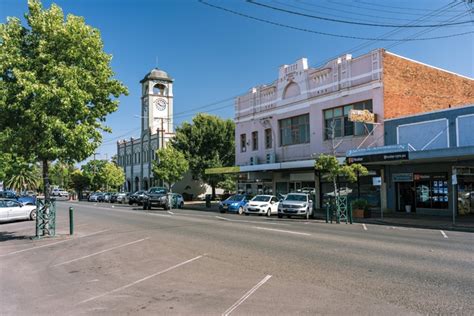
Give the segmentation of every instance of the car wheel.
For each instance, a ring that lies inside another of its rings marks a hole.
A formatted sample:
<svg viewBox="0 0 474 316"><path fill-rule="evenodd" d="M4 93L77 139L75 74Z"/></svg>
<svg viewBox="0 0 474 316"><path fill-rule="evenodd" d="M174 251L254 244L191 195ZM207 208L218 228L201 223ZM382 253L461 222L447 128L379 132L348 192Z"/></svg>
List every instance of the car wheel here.
<svg viewBox="0 0 474 316"><path fill-rule="evenodd" d="M146 203L143 203L143 210L147 210L148 206Z"/></svg>
<svg viewBox="0 0 474 316"><path fill-rule="evenodd" d="M181 202L179 206L180 209L183 209L184 207L184 202Z"/></svg>
<svg viewBox="0 0 474 316"><path fill-rule="evenodd" d="M309 212L309 210L307 210L306 215L306 219L308 220L310 215Z"/></svg>
<svg viewBox="0 0 474 316"><path fill-rule="evenodd" d="M249 213L245 213L245 216L249 216L250 214Z"/></svg>
<svg viewBox="0 0 474 316"><path fill-rule="evenodd" d="M220 213L224 213L226 212L222 209L221 211L220 209Z"/></svg>
<svg viewBox="0 0 474 316"><path fill-rule="evenodd" d="M37 216L36 210L32 210L30 213L29 218L30 216L30 220L35 220Z"/></svg>
<svg viewBox="0 0 474 316"><path fill-rule="evenodd" d="M289 215L286 217L290 219L292 217Z"/></svg>
<svg viewBox="0 0 474 316"><path fill-rule="evenodd" d="M238 212L239 215L242 215L244 211L243 208L244 207L239 207Z"/></svg>
<svg viewBox="0 0 474 316"><path fill-rule="evenodd" d="M266 215L269 217L271 217L271 211L270 207L267 211Z"/></svg>
<svg viewBox="0 0 474 316"><path fill-rule="evenodd" d="M283 216L284 215L278 214L278 218L282 218Z"/></svg>
<svg viewBox="0 0 474 316"><path fill-rule="evenodd" d="M128 204L130 205L133 205L133 202L131 201L130 200Z"/></svg>

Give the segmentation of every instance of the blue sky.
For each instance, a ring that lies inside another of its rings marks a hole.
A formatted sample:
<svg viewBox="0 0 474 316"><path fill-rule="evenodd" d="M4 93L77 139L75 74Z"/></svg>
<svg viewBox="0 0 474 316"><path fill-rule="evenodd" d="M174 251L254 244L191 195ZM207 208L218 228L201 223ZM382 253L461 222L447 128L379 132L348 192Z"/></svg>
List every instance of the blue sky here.
<svg viewBox="0 0 474 316"><path fill-rule="evenodd" d="M377 42L326 36L279 27L240 16L204 5L196 0L54 0L65 12L85 17L86 23L100 30L106 51L113 55L112 66L118 78L128 87L130 95L121 98L119 110L107 117L107 124L113 129L113 133L104 135L104 143L98 150L100 159L109 158L116 152L116 140L139 135L140 119L133 117L140 114L140 81L146 73L156 66L166 71L175 79L174 96L175 125L192 118L203 106L244 93L253 86L270 82L277 78L279 65L291 63L302 57L307 57L311 65L319 65L324 61L342 54L361 44L368 44L352 55L357 56L379 47L390 47L392 42ZM474 12L470 16L466 3L457 0L457 6L438 12L433 11L450 4L450 0L389 1L371 0L257 0L268 5L306 14L364 23L393 24L406 24L418 19L420 24L437 24L451 18L455 21L473 20ZM422 62L467 76L474 77L474 41L473 34L437 40L397 43L390 51ZM212 4L255 17L295 27L347 36L374 38L391 38L385 34L394 28L387 28L336 23L281 12L240 1L204 0ZM8 16L22 17L27 10L27 0L0 0L0 19L3 24ZM474 23L458 26L438 28L419 36L430 37L474 31ZM233 118L233 101L227 101L200 110L228 118ZM392 38L405 38L424 29L398 31ZM46 8L54 1L42 1Z"/></svg>

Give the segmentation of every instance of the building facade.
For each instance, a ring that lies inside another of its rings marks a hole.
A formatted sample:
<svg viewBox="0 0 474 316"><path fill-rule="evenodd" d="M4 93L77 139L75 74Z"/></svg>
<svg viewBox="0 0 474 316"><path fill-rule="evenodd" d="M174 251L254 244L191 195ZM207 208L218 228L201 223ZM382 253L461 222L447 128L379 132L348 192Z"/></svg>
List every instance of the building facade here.
<svg viewBox="0 0 474 316"><path fill-rule="evenodd" d="M382 49L378 49L353 59L351 55L345 55L330 61L320 68L310 68L307 59L303 58L293 64L280 66L277 80L270 84L254 87L247 93L237 98L235 103L236 141L236 165L240 167L238 190L253 193L283 194L296 191L315 192L315 206L320 207L326 193L333 191L329 182L314 171L314 158L321 153L332 153L344 160L349 149L385 146L384 120L467 104L474 102L473 80L469 78L411 60L388 52ZM373 185L372 178L383 177L384 168L371 166L369 176L360 178L355 185L340 179L340 186L350 186L356 196L367 198L373 207L386 207L386 198L383 187ZM365 110L373 115L375 121L370 124L350 121L349 116L352 110Z"/></svg>
<svg viewBox="0 0 474 316"><path fill-rule="evenodd" d="M117 142L117 160L119 165L124 169L126 180L123 190L130 192L134 192L138 190L145 190L152 186L163 184L159 179L154 179L152 169L152 162L156 157L156 150L163 147L174 136L173 127L173 80L165 71L158 69L152 69L140 82L142 86L141 107L141 114L139 117L141 121L141 128L140 137L127 140L122 140Z"/></svg>

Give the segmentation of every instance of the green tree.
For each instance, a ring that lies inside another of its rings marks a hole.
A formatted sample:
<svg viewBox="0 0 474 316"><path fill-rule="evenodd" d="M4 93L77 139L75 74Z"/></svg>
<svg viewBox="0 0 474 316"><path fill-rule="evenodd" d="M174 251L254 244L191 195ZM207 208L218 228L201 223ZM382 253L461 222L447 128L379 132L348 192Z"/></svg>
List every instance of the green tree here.
<svg viewBox="0 0 474 316"><path fill-rule="evenodd" d="M184 175L189 169L189 165L183 153L179 151L172 146L167 146L156 151L157 155L157 159L153 163L153 169L154 177L161 179L167 184L170 191L172 190L172 186L178 181L182 179Z"/></svg>
<svg viewBox="0 0 474 316"><path fill-rule="evenodd" d="M351 182L355 182L358 176L363 176L368 174L368 170L360 164L355 164L347 165L346 163L340 164L336 157L331 155L322 154L317 158L315 160L315 169L319 171L323 174L326 174L329 180L333 182L335 196L337 197L339 194L337 184L337 176L345 176Z"/></svg>
<svg viewBox="0 0 474 316"><path fill-rule="evenodd" d="M104 173L103 177L105 180L105 190L109 192L109 187L113 188L114 192L117 188L124 184L125 180L125 174L122 168L121 168L114 163L112 162L107 162L104 167L102 171Z"/></svg>
<svg viewBox="0 0 474 316"><path fill-rule="evenodd" d="M107 163L107 161L103 160L91 160L81 167L83 175L88 179L89 184L92 191L96 191L102 189L106 182L106 178L104 170Z"/></svg>
<svg viewBox="0 0 474 316"><path fill-rule="evenodd" d="M59 186L62 188L70 189L71 185L71 175L74 170L76 170L74 166L71 164L66 164L62 162L58 161L55 164L51 165L50 170L50 174L49 178L51 183Z"/></svg>
<svg viewBox="0 0 474 316"><path fill-rule="evenodd" d="M10 166L6 169L5 180L5 186L18 192L29 190L36 190L41 182L41 176L37 165L26 161L19 157L14 157L10 162Z"/></svg>
<svg viewBox="0 0 474 316"><path fill-rule="evenodd" d="M74 189L78 192L79 196L81 196L81 194L84 190L88 188L90 184L90 179L86 176L85 176L81 170L75 169L71 174L71 184Z"/></svg>
<svg viewBox="0 0 474 316"><path fill-rule="evenodd" d="M218 187L223 189L227 192L228 192L232 193L236 191L237 183L237 179L235 175L224 175L224 180L218 183L217 185Z"/></svg>
<svg viewBox="0 0 474 316"><path fill-rule="evenodd" d="M192 123L184 123L176 129L176 133L175 137L172 141L172 146L184 154L189 164L193 177L201 180L211 185L212 189L213 197L215 197L215 188L217 183L224 180L224 176L214 175L205 175L205 169L211 168L231 166L235 165L235 125L233 121L229 119L225 120L213 115L200 113L193 118Z"/></svg>
<svg viewBox="0 0 474 316"><path fill-rule="evenodd" d="M18 18L8 18L7 23L0 25L0 120L1 148L3 152L14 152L25 157L32 156L34 160L42 163L45 198L49 202L49 162L57 160L72 163L83 160L92 154L102 141L101 131L111 131L104 123L107 115L117 110L119 96L128 92L122 83L112 78L114 74L110 66L111 56L103 52L103 45L99 31L85 24L84 18L69 14L65 19L62 9L54 4L48 9L43 9L40 0L28 0L29 12L25 15L27 26L23 26Z"/></svg>

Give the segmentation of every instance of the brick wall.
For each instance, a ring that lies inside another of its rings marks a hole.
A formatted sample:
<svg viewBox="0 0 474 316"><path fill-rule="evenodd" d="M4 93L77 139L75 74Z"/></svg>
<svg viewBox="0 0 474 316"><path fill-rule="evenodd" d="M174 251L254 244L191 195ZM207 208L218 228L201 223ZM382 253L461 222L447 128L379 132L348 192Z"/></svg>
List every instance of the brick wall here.
<svg viewBox="0 0 474 316"><path fill-rule="evenodd" d="M405 59L391 54L384 51L383 56L383 74L384 96L384 115L385 119L394 118L403 116L449 108L450 107L457 107L474 103L474 80L472 80Z"/></svg>

